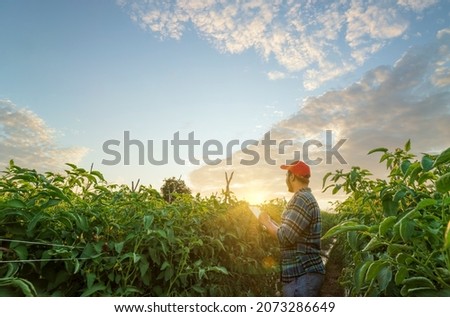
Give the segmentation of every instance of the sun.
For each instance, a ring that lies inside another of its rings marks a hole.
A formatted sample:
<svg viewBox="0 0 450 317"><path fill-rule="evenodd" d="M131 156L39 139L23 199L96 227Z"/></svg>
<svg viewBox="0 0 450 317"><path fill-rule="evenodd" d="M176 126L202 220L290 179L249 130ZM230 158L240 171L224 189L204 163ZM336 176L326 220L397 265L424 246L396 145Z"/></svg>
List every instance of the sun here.
<svg viewBox="0 0 450 317"><path fill-rule="evenodd" d="M248 191L250 192L246 192L242 195L244 200L248 202L252 205L257 205L262 203L268 198L266 197L265 197L264 193L255 191Z"/></svg>

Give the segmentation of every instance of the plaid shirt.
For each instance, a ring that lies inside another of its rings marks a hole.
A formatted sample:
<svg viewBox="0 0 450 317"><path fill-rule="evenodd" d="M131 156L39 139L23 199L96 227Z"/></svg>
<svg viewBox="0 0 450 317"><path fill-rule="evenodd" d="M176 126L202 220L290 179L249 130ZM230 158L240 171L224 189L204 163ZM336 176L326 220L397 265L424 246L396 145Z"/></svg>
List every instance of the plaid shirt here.
<svg viewBox="0 0 450 317"><path fill-rule="evenodd" d="M281 251L281 281L284 283L289 283L297 277L312 272L325 274L325 268L320 254L321 246L321 226L320 209L315 198L309 188L304 188L295 193L291 199L282 215L281 224L277 233Z"/></svg>

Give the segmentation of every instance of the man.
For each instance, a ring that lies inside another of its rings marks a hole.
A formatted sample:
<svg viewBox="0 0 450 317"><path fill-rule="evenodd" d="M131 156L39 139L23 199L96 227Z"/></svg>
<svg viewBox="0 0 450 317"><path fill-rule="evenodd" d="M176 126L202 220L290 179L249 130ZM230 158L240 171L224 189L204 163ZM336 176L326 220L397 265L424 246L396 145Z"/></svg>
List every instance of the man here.
<svg viewBox="0 0 450 317"><path fill-rule="evenodd" d="M286 176L286 182L289 192L294 193L282 214L280 226L274 222L267 213L262 213L259 217L259 222L265 227L269 234L279 240L281 252L281 281L283 285L283 296L298 296L315 297L319 296L320 290L324 280L325 274L325 268L320 253L321 224L320 209L308 185L311 174L309 166L301 161L297 161L289 165L282 165L281 168L287 171Z"/></svg>

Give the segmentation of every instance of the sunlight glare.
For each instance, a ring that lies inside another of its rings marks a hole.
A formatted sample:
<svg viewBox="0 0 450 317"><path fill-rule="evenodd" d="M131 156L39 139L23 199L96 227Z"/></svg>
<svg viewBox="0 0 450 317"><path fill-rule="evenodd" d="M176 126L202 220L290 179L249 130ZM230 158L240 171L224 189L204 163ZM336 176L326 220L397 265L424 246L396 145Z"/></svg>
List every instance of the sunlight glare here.
<svg viewBox="0 0 450 317"><path fill-rule="evenodd" d="M243 199L248 202L252 205L257 205L263 203L266 199L265 195L261 192L254 191L250 191L243 194Z"/></svg>

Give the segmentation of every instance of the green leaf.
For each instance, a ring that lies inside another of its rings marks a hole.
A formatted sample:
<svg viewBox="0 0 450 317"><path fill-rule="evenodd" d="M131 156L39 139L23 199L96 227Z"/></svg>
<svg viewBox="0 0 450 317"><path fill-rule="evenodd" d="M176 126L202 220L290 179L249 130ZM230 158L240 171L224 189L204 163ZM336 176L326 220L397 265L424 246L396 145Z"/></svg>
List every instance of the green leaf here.
<svg viewBox="0 0 450 317"><path fill-rule="evenodd" d="M102 291L106 289L106 286L103 284L96 284L89 288L84 291L81 295L81 297L87 297L92 295L96 293L97 292Z"/></svg>
<svg viewBox="0 0 450 317"><path fill-rule="evenodd" d="M36 227L38 223L43 222L45 222L44 223L50 219L50 217L45 213L36 213L32 220L28 223L27 230L27 234L32 237L34 228ZM39 226L38 229L35 231L39 231Z"/></svg>
<svg viewBox="0 0 450 317"><path fill-rule="evenodd" d="M438 156L434 162L433 167L436 167L446 163L450 162L450 147L445 150Z"/></svg>
<svg viewBox="0 0 450 317"><path fill-rule="evenodd" d="M21 261L22 260L26 260L28 257L28 252L27 247L22 245L19 245L13 248L13 249Z"/></svg>
<svg viewBox="0 0 450 317"><path fill-rule="evenodd" d="M101 255L102 251L103 253L103 248L105 244L105 242L103 241L99 241L95 243L93 243L94 248L98 255Z"/></svg>
<svg viewBox="0 0 450 317"><path fill-rule="evenodd" d="M75 212L64 212L64 215L70 218L76 226L76 228L84 232L86 232L89 230L88 223L88 222L85 216L77 213Z"/></svg>
<svg viewBox="0 0 450 317"><path fill-rule="evenodd" d="M367 155L369 155L376 152L382 152L386 153L388 150L387 148L381 147L380 148L376 148L369 151Z"/></svg>
<svg viewBox="0 0 450 317"><path fill-rule="evenodd" d="M390 229L391 229L396 221L397 217L395 216L389 216L382 221L379 226L379 234L380 236L384 236L388 231Z"/></svg>
<svg viewBox="0 0 450 317"><path fill-rule="evenodd" d="M432 158L426 155L422 157L421 162L421 166L423 170L423 171L427 172L431 170L433 168L433 164L434 162Z"/></svg>
<svg viewBox="0 0 450 317"><path fill-rule="evenodd" d="M193 285L191 288L197 293L201 294L205 293L206 290L203 288L197 285Z"/></svg>
<svg viewBox="0 0 450 317"><path fill-rule="evenodd" d="M405 213L401 214L399 217L397 223L393 226L395 227L399 227L402 221L403 221L406 219L414 219L420 216L421 215L419 211L415 209L413 209Z"/></svg>
<svg viewBox="0 0 450 317"><path fill-rule="evenodd" d="M414 296L423 297L450 297L450 289L448 288L446 289L437 290L427 289L416 289L412 290L409 294Z"/></svg>
<svg viewBox="0 0 450 317"><path fill-rule="evenodd" d="M390 155L389 153L384 153L380 158L379 162L381 163L382 162L386 160L388 160L389 163L389 159Z"/></svg>
<svg viewBox="0 0 450 317"><path fill-rule="evenodd" d="M400 235L402 239L404 242L408 242L411 238L414 232L415 226L415 222L409 219L404 219L400 224Z"/></svg>
<svg viewBox="0 0 450 317"><path fill-rule="evenodd" d="M215 266L211 269L214 271L222 274L228 275L229 274L228 270L224 267L220 266Z"/></svg>
<svg viewBox="0 0 450 317"><path fill-rule="evenodd" d="M160 270L163 271L169 267L170 267L170 262L169 262L166 260L161 266Z"/></svg>
<svg viewBox="0 0 450 317"><path fill-rule="evenodd" d="M146 230L150 229L151 226L153 222L154 218L154 216L152 215L145 215L143 221L144 219L144 230Z"/></svg>
<svg viewBox="0 0 450 317"><path fill-rule="evenodd" d="M143 292L139 289L140 288L129 286L127 286L123 294L123 296L137 296Z"/></svg>
<svg viewBox="0 0 450 317"><path fill-rule="evenodd" d="M73 169L77 169L77 166L75 164L69 163L64 164L72 168Z"/></svg>
<svg viewBox="0 0 450 317"><path fill-rule="evenodd" d="M19 209L20 208L26 208L26 204L21 200L17 199L12 199L8 201L5 204L6 207L15 208Z"/></svg>
<svg viewBox="0 0 450 317"><path fill-rule="evenodd" d="M134 264L140 261L140 260L142 256L134 252L133 253L133 262Z"/></svg>
<svg viewBox="0 0 450 317"><path fill-rule="evenodd" d="M7 278L11 277L16 274L19 270L20 268L20 264L18 263L8 263L7 265L6 263L7 270L6 275L4 272L2 278L0 278L1 281L2 279L3 278Z"/></svg>
<svg viewBox="0 0 450 317"><path fill-rule="evenodd" d="M384 265L377 275L377 279L380 291L384 291L392 280L392 270L389 265L386 265L385 267Z"/></svg>
<svg viewBox="0 0 450 317"><path fill-rule="evenodd" d="M396 257L395 258L397 263L405 265L409 266L408 265L413 262L414 259L410 256L408 254L402 253L398 253Z"/></svg>
<svg viewBox="0 0 450 317"><path fill-rule="evenodd" d="M361 252L372 251L384 245L384 243L380 241L378 237L376 236L374 236L364 248Z"/></svg>
<svg viewBox="0 0 450 317"><path fill-rule="evenodd" d="M402 174L406 176L406 174L408 170L411 165L411 162L409 160L405 160L401 162L400 168L402 172Z"/></svg>
<svg viewBox="0 0 450 317"><path fill-rule="evenodd" d="M170 280L174 275L174 271L172 267L171 266L169 267L168 268L164 270L164 281L166 282Z"/></svg>
<svg viewBox="0 0 450 317"><path fill-rule="evenodd" d="M98 171L91 171L90 174L94 175L100 179L101 181L105 181L104 177L102 173Z"/></svg>
<svg viewBox="0 0 450 317"><path fill-rule="evenodd" d="M115 243L114 245L114 249L119 255L122 251L124 246L124 242L123 241L121 242Z"/></svg>
<svg viewBox="0 0 450 317"><path fill-rule="evenodd" d="M354 275L355 289L356 293L359 293L362 286L363 286L367 270L374 262L370 260L364 262L359 264L356 266Z"/></svg>
<svg viewBox="0 0 450 317"><path fill-rule="evenodd" d="M37 296L36 290L35 289L32 283L24 279L18 278L12 278L10 281L10 285L14 287L19 288L25 296L29 297L33 297Z"/></svg>
<svg viewBox="0 0 450 317"><path fill-rule="evenodd" d="M383 268L389 265L386 261L382 260L377 260L371 264L367 270L366 276L365 277L365 281L368 282L372 281L373 279L377 277L377 276Z"/></svg>
<svg viewBox="0 0 450 317"><path fill-rule="evenodd" d="M395 243L390 243L387 248L387 252L390 257L395 257L397 256L403 252L407 252L408 250L405 248L409 246L406 246L401 244Z"/></svg>
<svg viewBox="0 0 450 317"><path fill-rule="evenodd" d="M404 147L404 150L407 152L409 152L411 148L411 143L410 138L406 143Z"/></svg>
<svg viewBox="0 0 450 317"><path fill-rule="evenodd" d="M96 274L91 272L86 274L86 279L87 287L88 289L92 288L93 285L96 279Z"/></svg>
<svg viewBox="0 0 450 317"><path fill-rule="evenodd" d="M166 231L162 230L163 229L160 229L156 230L156 233L161 237L165 239L167 239L167 235Z"/></svg>
<svg viewBox="0 0 450 317"><path fill-rule="evenodd" d="M408 168L408 169L405 174L405 178L409 177L409 184L411 184L416 180L417 176L422 170L422 168L419 162L413 162Z"/></svg>
<svg viewBox="0 0 450 317"><path fill-rule="evenodd" d="M393 201L391 196L388 195L382 200L383 212L386 217L388 217L397 215L399 205L398 201Z"/></svg>
<svg viewBox="0 0 450 317"><path fill-rule="evenodd" d="M332 172L329 172L325 174L323 178L323 181L322 188L325 188L326 180L327 182L328 177L332 175Z"/></svg>
<svg viewBox="0 0 450 317"><path fill-rule="evenodd" d="M333 184L328 185L327 187L323 188L322 192L326 192L329 188L336 186Z"/></svg>
<svg viewBox="0 0 450 317"><path fill-rule="evenodd" d="M449 220L447 227L446 232L445 230L444 241L444 250L450 249L450 222Z"/></svg>
<svg viewBox="0 0 450 317"><path fill-rule="evenodd" d="M336 235L339 234L351 231L363 231L367 232L370 228L368 226L359 224L353 221L346 221L342 223L335 226L331 228L323 235L322 239L326 239Z"/></svg>
<svg viewBox="0 0 450 317"><path fill-rule="evenodd" d="M408 288L409 289L421 288L428 289L436 289L436 288L432 281L425 277L412 277L404 280L403 282L404 286Z"/></svg>
<svg viewBox="0 0 450 317"><path fill-rule="evenodd" d="M79 259L74 259L75 265L73 274L77 274L77 272L78 272L80 268L80 264L78 260Z"/></svg>
<svg viewBox="0 0 450 317"><path fill-rule="evenodd" d="M408 164L408 166L405 173L404 174L405 178L411 175L411 174L415 169L419 168L421 169L420 163L419 162L416 162Z"/></svg>
<svg viewBox="0 0 450 317"><path fill-rule="evenodd" d="M450 191L450 172L441 176L436 182L436 190L441 193L448 193L446 192Z"/></svg>
<svg viewBox="0 0 450 317"><path fill-rule="evenodd" d="M98 255L97 251L95 249L93 244L91 243L90 243L86 245L81 255L81 258L92 258L96 255Z"/></svg>
<svg viewBox="0 0 450 317"><path fill-rule="evenodd" d="M396 273L395 276L395 281L396 285L401 285L406 278L408 277L409 273L406 267L404 266L400 266L400 267Z"/></svg>
<svg viewBox="0 0 450 317"><path fill-rule="evenodd" d="M414 209L415 211L420 210L430 206L438 204L436 203L438 202L434 199L429 198L425 198L420 201Z"/></svg>
<svg viewBox="0 0 450 317"><path fill-rule="evenodd" d="M351 231L347 232L347 241L352 250L357 251L359 251L359 233L354 231Z"/></svg>
<svg viewBox="0 0 450 317"><path fill-rule="evenodd" d="M342 185L340 184L336 184L333 189L332 192L333 196L335 194L341 189Z"/></svg>
<svg viewBox="0 0 450 317"><path fill-rule="evenodd" d="M427 181L428 180L435 180L433 179L438 178L431 172L425 172L420 175L418 180L418 184L421 185Z"/></svg>
<svg viewBox="0 0 450 317"><path fill-rule="evenodd" d="M70 219L64 216L60 216L56 219L63 224L65 228L69 230L73 230L73 224Z"/></svg>
<svg viewBox="0 0 450 317"><path fill-rule="evenodd" d="M398 202L403 198L406 196L407 192L407 190L405 189L400 189L402 190L398 190L395 194L393 198L394 203L395 202Z"/></svg>
<svg viewBox="0 0 450 317"><path fill-rule="evenodd" d="M48 192L52 194L56 197L67 202L68 204L72 205L72 203L67 196L63 193L61 189L53 185L49 184L46 185Z"/></svg>
<svg viewBox="0 0 450 317"><path fill-rule="evenodd" d="M150 247L148 250L152 261L157 265L159 265L161 262L161 256L160 252L158 252L157 248Z"/></svg>
<svg viewBox="0 0 450 317"><path fill-rule="evenodd" d="M140 261L139 267L140 273L141 278L142 278L147 274L149 267L149 263L145 257L142 257Z"/></svg>
<svg viewBox="0 0 450 317"><path fill-rule="evenodd" d="M43 204L39 207L43 209L52 207L57 205L62 201L59 199L50 199L45 203Z"/></svg>

